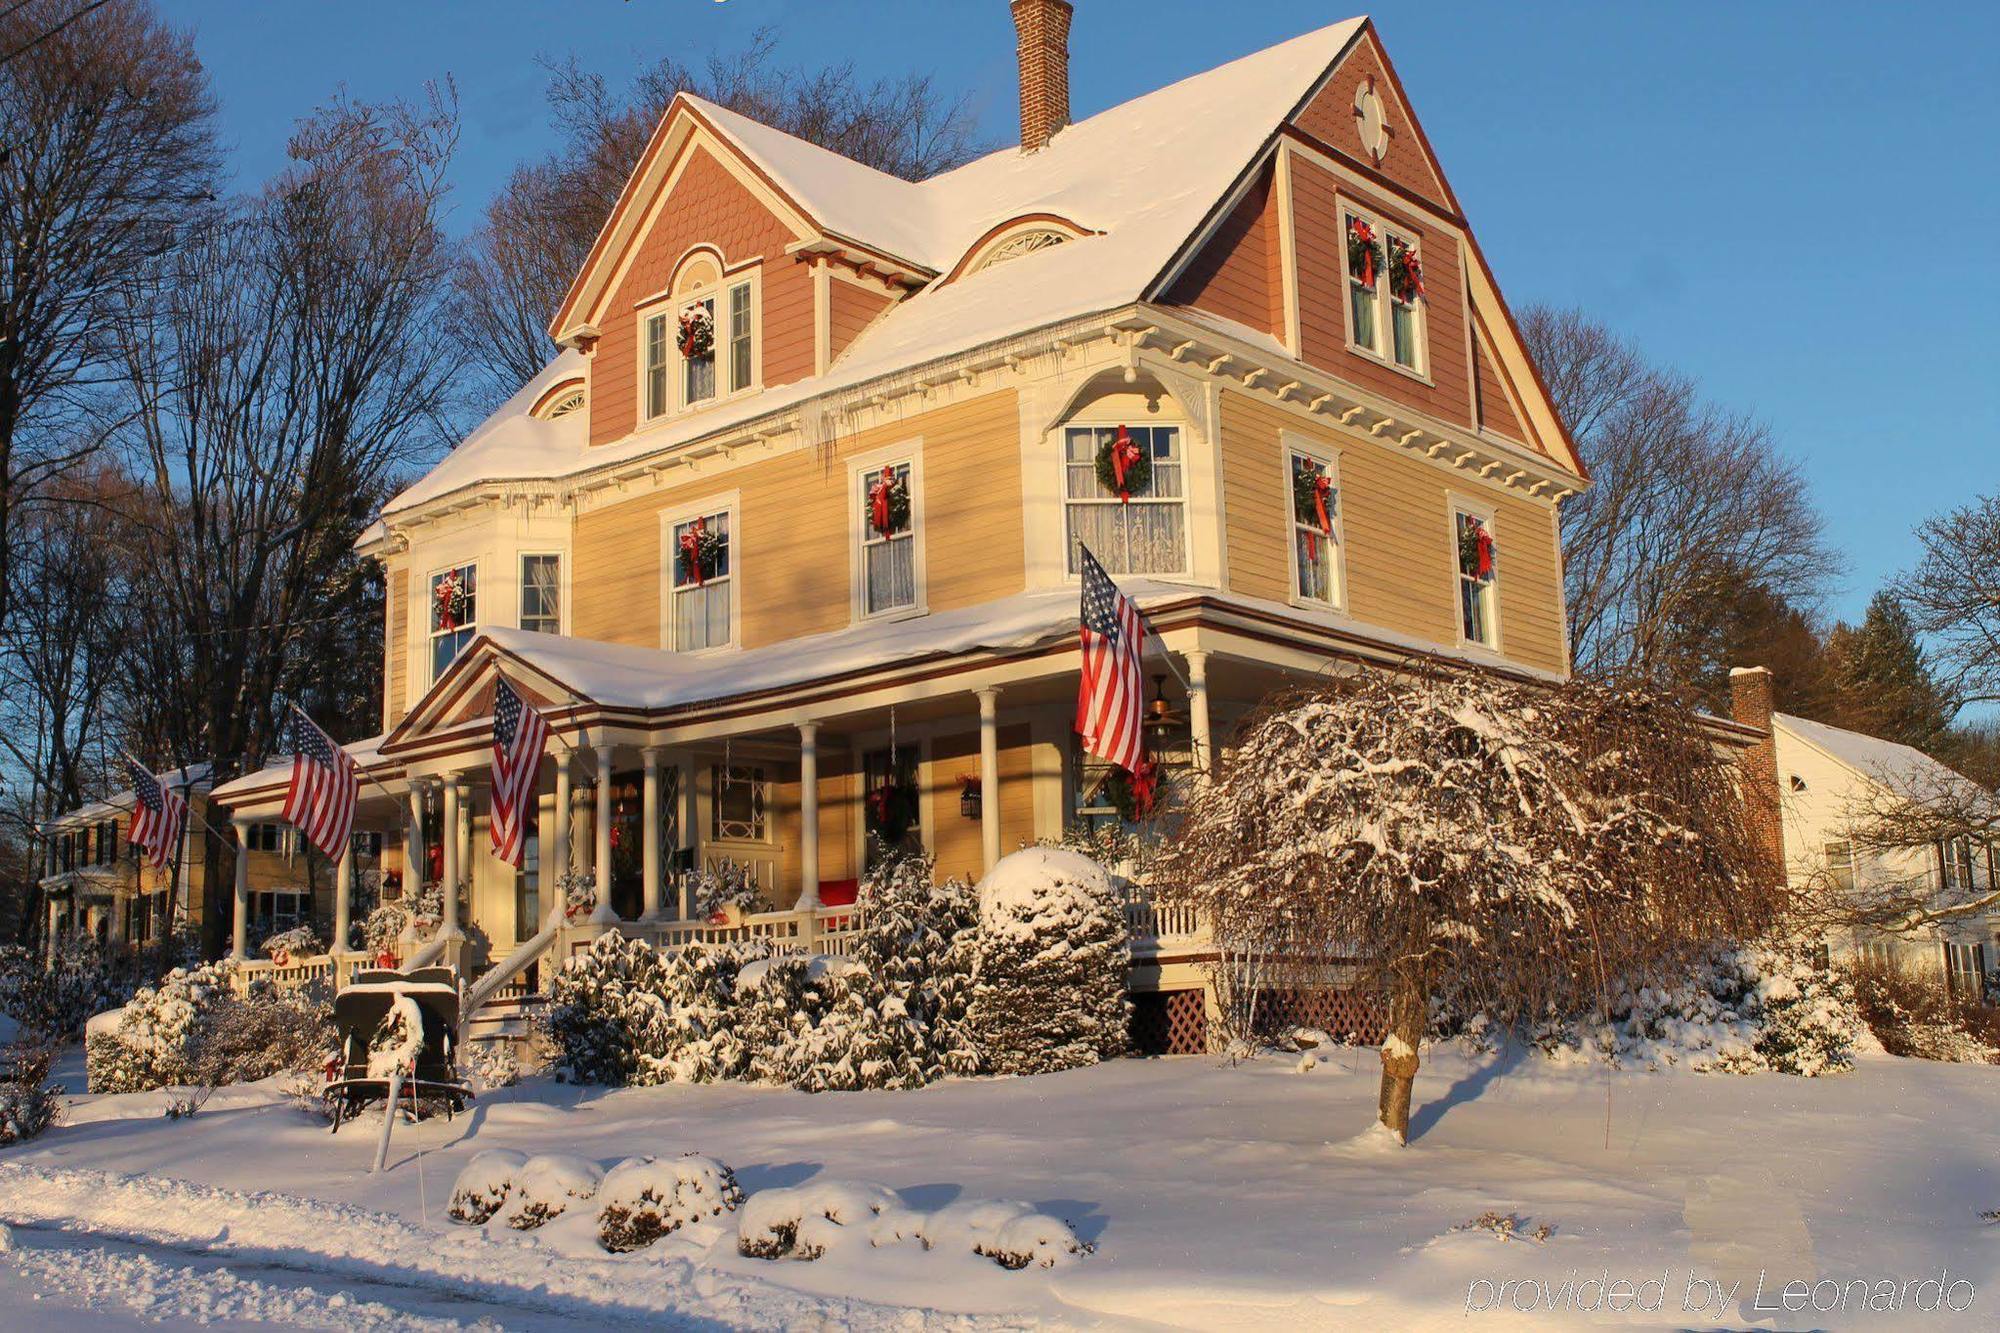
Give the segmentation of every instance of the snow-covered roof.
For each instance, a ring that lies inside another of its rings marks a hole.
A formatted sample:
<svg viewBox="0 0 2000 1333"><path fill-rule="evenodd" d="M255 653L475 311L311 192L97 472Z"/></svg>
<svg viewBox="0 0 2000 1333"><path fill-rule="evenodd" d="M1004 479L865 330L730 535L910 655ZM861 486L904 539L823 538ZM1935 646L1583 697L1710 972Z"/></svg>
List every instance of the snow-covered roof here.
<svg viewBox="0 0 2000 1333"><path fill-rule="evenodd" d="M606 446L589 447L581 413L541 422L527 415L544 388L582 366L581 354L567 351L467 438L435 469L384 507L391 515L475 483L509 480L546 480L631 460L817 397L1031 331L1120 308L1142 298L1198 231L1244 170L1362 28L1358 17L1309 33L1074 122L1036 153L1007 148L920 183L905 182L696 98L688 102L828 230L942 273L998 225L1033 214L1055 214L1092 233L923 290L898 303L860 338L827 374L750 395Z"/></svg>
<svg viewBox="0 0 2000 1333"><path fill-rule="evenodd" d="M216 786L211 795L216 800L226 805L232 795L239 795L247 790L268 785L275 776L288 774L292 766L291 756L285 755L271 758L262 769L242 775ZM381 761L380 749L386 737L386 733L346 744L341 747L364 772ZM364 798L368 794L364 783Z"/></svg>
<svg viewBox="0 0 2000 1333"><path fill-rule="evenodd" d="M75 826L130 813L137 803L136 791L128 788L54 817L50 822L52 827ZM210 764L201 762L155 775L165 788L178 793L185 787L197 793L207 790Z"/></svg>
<svg viewBox="0 0 2000 1333"><path fill-rule="evenodd" d="M1773 714L1774 725L1797 739L1816 748L1863 777L1884 783L1896 791L1917 792L1970 781L1948 766L1913 747L1793 715L1779 713Z"/></svg>

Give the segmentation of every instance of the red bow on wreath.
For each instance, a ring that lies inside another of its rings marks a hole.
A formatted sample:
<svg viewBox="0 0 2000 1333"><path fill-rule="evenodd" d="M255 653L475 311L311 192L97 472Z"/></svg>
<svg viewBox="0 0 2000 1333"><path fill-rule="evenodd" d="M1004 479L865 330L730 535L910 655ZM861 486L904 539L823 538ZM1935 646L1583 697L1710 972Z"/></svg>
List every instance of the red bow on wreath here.
<svg viewBox="0 0 2000 1333"><path fill-rule="evenodd" d="M1407 303L1426 296L1422 276L1422 265L1415 249L1404 248L1398 257L1400 271L1399 280L1395 285L1401 288L1396 298Z"/></svg>
<svg viewBox="0 0 2000 1333"><path fill-rule="evenodd" d="M1149 759L1142 756L1136 769L1131 772L1130 783L1135 813L1142 817L1150 814L1156 800L1159 780L1158 766Z"/></svg>
<svg viewBox="0 0 2000 1333"><path fill-rule="evenodd" d="M891 496L896 480L893 466L885 466L876 482L870 488L871 517L875 532L885 536L891 533Z"/></svg>
<svg viewBox="0 0 2000 1333"><path fill-rule="evenodd" d="M679 546L685 570L692 575L695 586L700 587L705 583L701 548L706 534L705 519L697 517L679 539Z"/></svg>
<svg viewBox="0 0 2000 1333"><path fill-rule="evenodd" d="M1494 542L1483 523L1476 529L1477 577L1483 580L1491 578L1494 570Z"/></svg>
<svg viewBox="0 0 2000 1333"><path fill-rule="evenodd" d="M1377 250L1376 240L1371 225L1358 218L1353 218L1349 224L1350 239L1354 247L1359 248L1362 267L1361 280L1364 285L1372 287L1376 280L1375 266Z"/></svg>
<svg viewBox="0 0 2000 1333"><path fill-rule="evenodd" d="M1314 480L1312 490L1313 501L1318 525L1317 530L1311 527L1306 530L1308 561L1317 561L1317 539L1320 534L1331 535L1331 524L1327 503L1332 487L1331 479L1322 472Z"/></svg>
<svg viewBox="0 0 2000 1333"><path fill-rule="evenodd" d="M436 612L440 631L451 632L458 628L458 618L463 606L464 596L462 582L458 574L454 571L444 575L436 585Z"/></svg>
<svg viewBox="0 0 2000 1333"><path fill-rule="evenodd" d="M1129 503L1129 493L1126 486L1127 475L1131 468L1140 461L1141 453L1139 446L1132 440L1126 426L1120 425L1111 453L1111 459L1121 503Z"/></svg>

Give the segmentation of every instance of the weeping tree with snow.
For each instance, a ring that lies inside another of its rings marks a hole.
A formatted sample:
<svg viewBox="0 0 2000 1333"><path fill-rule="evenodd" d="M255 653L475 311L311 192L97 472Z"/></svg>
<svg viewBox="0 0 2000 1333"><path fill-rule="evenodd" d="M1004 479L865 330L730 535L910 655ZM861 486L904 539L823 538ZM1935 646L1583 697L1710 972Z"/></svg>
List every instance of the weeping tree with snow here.
<svg viewBox="0 0 2000 1333"><path fill-rule="evenodd" d="M1434 1001L1505 1024L1601 1007L1614 979L1671 975L1711 942L1754 937L1780 909L1780 879L1748 830L1734 766L1690 711L1659 695L1574 682L1551 687L1509 683L1474 673L1366 672L1276 696L1250 718L1218 778L1191 791L1151 876L1160 899L1200 911L1222 958L1215 971L1228 1028L1247 1036L1261 994L1326 985L1336 977L1388 999L1379 1120L1400 1139L1406 1138L1419 1048Z"/></svg>

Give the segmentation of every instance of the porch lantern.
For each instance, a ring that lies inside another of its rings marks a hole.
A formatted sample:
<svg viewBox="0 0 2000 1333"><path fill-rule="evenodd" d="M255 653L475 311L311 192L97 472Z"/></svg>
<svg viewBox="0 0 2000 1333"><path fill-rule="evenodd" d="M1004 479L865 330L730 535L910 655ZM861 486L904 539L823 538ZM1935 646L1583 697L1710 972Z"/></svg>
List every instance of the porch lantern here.
<svg viewBox="0 0 2000 1333"><path fill-rule="evenodd" d="M959 805L961 816L970 820L978 820L982 818L983 800L982 782L977 776L961 775L959 779L961 790Z"/></svg>

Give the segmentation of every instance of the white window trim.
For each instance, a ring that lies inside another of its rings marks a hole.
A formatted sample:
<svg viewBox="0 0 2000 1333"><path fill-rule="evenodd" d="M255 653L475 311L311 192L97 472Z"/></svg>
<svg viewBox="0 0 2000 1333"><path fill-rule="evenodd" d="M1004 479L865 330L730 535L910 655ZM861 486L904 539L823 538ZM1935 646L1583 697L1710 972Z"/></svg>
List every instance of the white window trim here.
<svg viewBox="0 0 2000 1333"><path fill-rule="evenodd" d="M742 647L742 529L739 491L731 490L660 513L660 647L692 658L736 651ZM678 551L674 537L674 527L678 524L723 513L728 518L730 549L730 580L733 584L730 602L730 634L729 643L694 649L679 649L674 642L674 574Z"/></svg>
<svg viewBox="0 0 2000 1333"><path fill-rule="evenodd" d="M763 338L762 261L754 260L733 269L723 269L721 278L714 285L683 291L658 293L635 304L635 370L639 428L644 428L761 391L763 384ZM686 398L685 360L677 347L678 318L692 303L714 300L716 392L691 404ZM741 389L730 389L733 355L729 350L728 326L730 293L734 288L747 285L749 289L751 371L748 385ZM660 412L648 415L647 382L647 324L655 316L666 319L666 404Z"/></svg>
<svg viewBox="0 0 2000 1333"><path fill-rule="evenodd" d="M516 628L525 628L522 622L525 618L522 605L526 589L525 566L528 558L549 557L557 561L558 576L557 583L558 608L556 634L567 636L570 632L570 562L565 551L558 549L520 549L515 553L516 585L515 609L516 615Z"/></svg>
<svg viewBox="0 0 2000 1333"><path fill-rule="evenodd" d="M1461 493L1448 491L1446 495L1446 543L1451 583L1450 611L1455 644L1461 649L1476 653L1490 654L1496 657L1504 655L1504 630L1501 612L1500 574L1507 550L1494 506ZM1457 522L1460 512L1484 522L1492 537L1497 558L1495 576L1489 585L1491 592L1489 608L1492 633L1490 644L1467 638L1464 633L1460 586L1464 578L1459 565Z"/></svg>
<svg viewBox="0 0 2000 1333"><path fill-rule="evenodd" d="M1282 470L1281 491L1285 507L1289 577L1288 600L1292 605L1307 609L1346 612L1348 588L1345 564L1344 512L1345 508L1339 467L1340 451L1332 445L1290 432L1281 432L1280 466ZM1320 465L1331 482L1336 503L1331 517L1333 532L1322 539L1333 543L1329 561L1334 595L1327 599L1308 598L1299 593L1300 575L1291 457L1296 454L1306 456Z"/></svg>
<svg viewBox="0 0 2000 1333"><path fill-rule="evenodd" d="M1393 233L1418 252L1420 263L1427 252L1425 244L1410 228L1387 222L1383 217L1351 196L1336 192L1335 216L1338 236L1339 286L1344 335L1348 350L1388 369L1426 385L1436 387L1430 374L1429 333L1425 302L1416 302L1418 359L1417 367L1402 365L1393 356L1392 308L1393 304L1388 268L1389 237ZM1356 335L1350 291L1354 284L1347 263L1347 228L1350 215L1367 223L1373 229L1385 260L1376 277L1375 292L1378 333L1382 343L1380 350L1360 342Z"/></svg>
<svg viewBox="0 0 2000 1333"><path fill-rule="evenodd" d="M928 615L925 498L922 437L918 437L853 457L848 464L850 587L850 618L852 624L888 622ZM886 466L908 464L915 589L913 605L869 613L866 608L864 547L869 531L869 514L863 495L862 477L878 473Z"/></svg>
<svg viewBox="0 0 2000 1333"><path fill-rule="evenodd" d="M1058 560L1066 585L1080 585L1081 573L1068 568L1068 554L1072 535L1069 527L1068 506L1073 502L1068 490L1067 432L1072 429L1098 429L1118 426L1177 429L1181 444L1182 494L1176 502L1182 507L1183 559L1180 571L1164 573L1128 573L1106 570L1114 578L1145 578L1168 582L1196 582L1194 555L1196 502L1192 484L1191 451L1195 437L1190 422L1182 415L1161 413L1158 419L1136 420L1130 417L1088 411L1057 424L1053 433L1057 470L1057 519L1060 549ZM1137 503L1160 504L1159 499L1139 499Z"/></svg>
<svg viewBox="0 0 2000 1333"><path fill-rule="evenodd" d="M420 615L424 624L424 633L421 637L421 664L420 677L425 689L436 683L442 673L435 665L435 640L440 634L430 626L435 581L450 570L469 569L474 572L475 598L482 599L486 596L480 557L468 556L432 568L424 575L421 585ZM476 639L481 627L491 622L484 619L480 610L476 609L471 628Z"/></svg>

